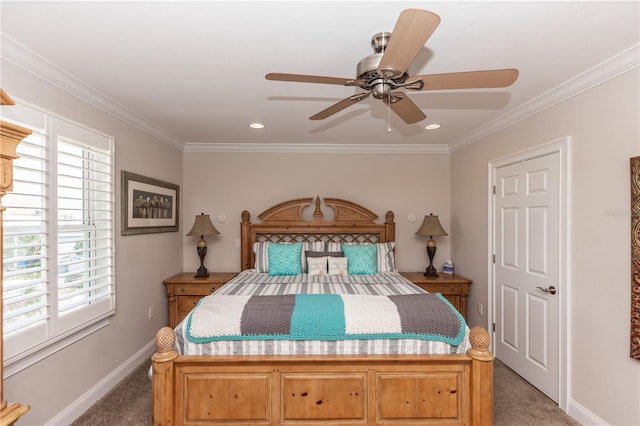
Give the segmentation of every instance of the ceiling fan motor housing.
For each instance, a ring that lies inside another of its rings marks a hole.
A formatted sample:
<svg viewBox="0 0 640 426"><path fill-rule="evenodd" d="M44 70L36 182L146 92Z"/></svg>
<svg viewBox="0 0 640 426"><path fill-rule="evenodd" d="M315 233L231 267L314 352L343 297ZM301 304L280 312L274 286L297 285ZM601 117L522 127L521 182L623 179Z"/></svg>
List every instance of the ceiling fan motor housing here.
<svg viewBox="0 0 640 426"><path fill-rule="evenodd" d="M358 63L356 73L358 79L365 83L359 86L366 90L371 90L374 98L379 99L387 97L391 91L403 85L408 76L406 72L395 78L386 78L378 73L378 67L383 56L387 45L391 36L390 32L382 32L374 35L371 40L371 45L375 53L364 58ZM391 70L385 75L398 75L398 70Z"/></svg>

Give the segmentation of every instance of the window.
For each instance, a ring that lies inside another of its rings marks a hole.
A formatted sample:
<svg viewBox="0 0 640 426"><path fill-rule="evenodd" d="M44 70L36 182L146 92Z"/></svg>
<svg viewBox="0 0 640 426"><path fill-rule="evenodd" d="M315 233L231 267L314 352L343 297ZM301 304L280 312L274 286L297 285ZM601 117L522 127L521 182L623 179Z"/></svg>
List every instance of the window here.
<svg viewBox="0 0 640 426"><path fill-rule="evenodd" d="M29 106L18 104L2 109L3 119L30 129L34 132L18 145L19 159L14 161L14 190L3 197L3 204L6 208L3 219L4 237L3 244L3 324L5 361L9 364L61 341L115 313L114 264L113 139Z"/></svg>

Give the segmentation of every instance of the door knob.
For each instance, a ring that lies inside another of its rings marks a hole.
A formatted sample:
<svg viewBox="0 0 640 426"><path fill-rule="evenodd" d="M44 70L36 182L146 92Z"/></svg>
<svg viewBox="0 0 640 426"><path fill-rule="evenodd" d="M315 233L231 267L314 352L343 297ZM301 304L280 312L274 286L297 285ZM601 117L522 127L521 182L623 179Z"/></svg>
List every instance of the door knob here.
<svg viewBox="0 0 640 426"><path fill-rule="evenodd" d="M552 295L555 295L557 292L556 288L553 286L551 286L545 289L545 288L538 286L537 288L546 293L548 293Z"/></svg>

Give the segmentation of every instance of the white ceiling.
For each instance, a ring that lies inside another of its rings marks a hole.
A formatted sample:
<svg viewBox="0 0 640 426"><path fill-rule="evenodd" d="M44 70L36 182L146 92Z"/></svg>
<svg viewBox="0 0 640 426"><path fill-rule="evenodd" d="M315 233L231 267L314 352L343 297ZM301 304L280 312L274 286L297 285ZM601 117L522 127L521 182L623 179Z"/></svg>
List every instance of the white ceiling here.
<svg viewBox="0 0 640 426"><path fill-rule="evenodd" d="M461 145L629 68L638 65L640 1L536 1L522 2L446 1L412 2L389 1L291 2L201 1L18 2L1 0L2 56L15 63L47 74L52 81L174 145L187 149L203 144L247 144L256 146L278 144L354 144L441 147ZM268 71L354 78L356 63L371 53L370 38L377 32L392 31L400 11L409 8L429 9L441 16L441 23L409 68L410 75L506 68L519 68L520 76L513 86L503 89L410 92L409 97L428 115L426 120L409 126L391 113L391 133L387 132L389 113L382 102L371 97L323 121L310 121L308 117L357 92L355 88L320 84L268 81L263 77ZM257 121L267 125L262 131L251 130L247 124ZM435 122L443 126L437 131L425 131L424 125Z"/></svg>

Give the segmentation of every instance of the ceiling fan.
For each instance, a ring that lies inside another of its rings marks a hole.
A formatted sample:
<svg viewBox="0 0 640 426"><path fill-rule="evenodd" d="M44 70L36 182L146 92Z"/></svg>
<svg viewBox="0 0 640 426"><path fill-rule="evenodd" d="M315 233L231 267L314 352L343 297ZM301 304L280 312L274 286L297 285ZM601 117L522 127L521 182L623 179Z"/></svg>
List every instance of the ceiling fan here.
<svg viewBox="0 0 640 426"><path fill-rule="evenodd" d="M341 101L310 117L311 121L325 119L348 107L357 103L372 95L377 99L382 99L385 104L407 124L417 123L427 117L420 109L401 89L417 91L507 87L514 83L520 72L516 69L502 69L409 76L407 72L408 67L440 23L440 16L430 11L415 8L402 11L392 33L384 32L374 35L370 43L375 53L361 60L357 66L357 75L356 79L309 75L278 73L269 73L264 76L267 80L356 86L364 90Z"/></svg>

